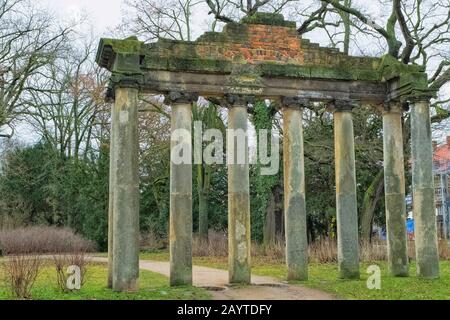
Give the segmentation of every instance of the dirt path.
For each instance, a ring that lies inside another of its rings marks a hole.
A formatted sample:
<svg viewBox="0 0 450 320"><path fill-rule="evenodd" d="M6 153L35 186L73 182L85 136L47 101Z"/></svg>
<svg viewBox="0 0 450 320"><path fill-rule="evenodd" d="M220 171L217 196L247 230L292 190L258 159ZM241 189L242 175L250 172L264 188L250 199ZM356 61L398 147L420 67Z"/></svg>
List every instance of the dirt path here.
<svg viewBox="0 0 450 320"><path fill-rule="evenodd" d="M258 276L252 275L252 286L238 287L228 286L228 271L224 270L198 266L193 266L193 282L194 286L206 288L210 292L214 300L330 300L337 299L333 295L322 291L297 285L292 285L284 283L272 277ZM140 267L141 269L159 273L168 277L169 276L170 266L168 262L163 262L140 260ZM107 262L106 258L96 257L92 259L97 262Z"/></svg>

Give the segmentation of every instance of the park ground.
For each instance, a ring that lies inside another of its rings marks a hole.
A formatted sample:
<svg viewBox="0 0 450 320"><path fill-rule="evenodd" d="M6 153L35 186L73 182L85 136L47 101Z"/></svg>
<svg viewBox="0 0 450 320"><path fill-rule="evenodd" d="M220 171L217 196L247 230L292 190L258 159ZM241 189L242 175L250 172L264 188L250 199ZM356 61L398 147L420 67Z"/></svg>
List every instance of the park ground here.
<svg viewBox="0 0 450 320"><path fill-rule="evenodd" d="M361 300L446 300L450 299L450 261L441 261L440 265L441 273L440 279L433 280L421 279L416 277L416 267L413 261L410 266L410 276L402 278L393 277L388 274L387 263L383 261L378 262L361 263L361 280L344 280L338 279L338 269L337 264L331 263L318 263L310 264L309 269L309 281L304 281L290 282L290 284L303 286L320 290L332 294L338 299ZM265 257L254 257L252 264L252 274L262 276L267 276L275 278L281 281L285 281L286 269L283 263L266 261ZM194 265L203 266L221 269L227 269L227 257L194 257ZM367 288L367 280L370 275L366 272L369 265L378 265L381 270L381 290L371 290ZM168 261L170 255L165 250L160 252L146 253L141 253L141 259L145 260L162 261Z"/></svg>
<svg viewBox="0 0 450 320"><path fill-rule="evenodd" d="M44 265L32 290L32 299L37 300L198 300L221 299L237 299L242 298L242 294L251 294L254 300L259 297L257 293L263 294L266 290L273 290L272 294L288 300L292 293L292 299L331 299L368 300L441 300L450 299L450 261L441 261L441 278L437 280L430 280L420 279L415 276L415 264L411 263L410 272L411 276L406 278L395 278L388 275L386 262L361 263L361 280L339 280L337 265L332 263L322 264L309 264L309 281L285 282L285 267L282 263L268 261L263 257L254 257L252 271L254 282L265 282L278 283L281 287L267 288L257 287L231 288L231 296L222 295L208 288L194 287L186 287L170 288L167 276L167 270L152 272L152 266L159 263L163 268L167 268L169 256L168 251L142 252L141 258L140 290L136 293L116 293L106 288L105 283L107 275L107 268L105 263L99 263L106 261L105 254L97 254L88 269L86 283L80 291L62 293L57 289L54 268L50 262ZM194 265L211 271L211 278L218 274L225 275L227 267L227 257L194 257ZM381 290L368 290L367 285L367 267L374 264L379 265L381 273ZM0 300L12 299L4 283L0 283ZM237 291L233 294L233 290L241 290L241 296Z"/></svg>

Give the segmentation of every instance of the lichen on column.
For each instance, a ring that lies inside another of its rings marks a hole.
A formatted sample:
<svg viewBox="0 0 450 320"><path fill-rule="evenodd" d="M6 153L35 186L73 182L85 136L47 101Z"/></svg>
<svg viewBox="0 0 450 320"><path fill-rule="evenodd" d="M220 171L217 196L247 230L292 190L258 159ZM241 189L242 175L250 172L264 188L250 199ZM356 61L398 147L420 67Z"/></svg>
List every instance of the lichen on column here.
<svg viewBox="0 0 450 320"><path fill-rule="evenodd" d="M384 164L385 198L386 221L388 252L388 266L390 274L394 276L408 276L409 269L407 247L406 222L405 184L404 165L403 142L403 134L402 117L403 109L399 103L393 102L388 105L383 114Z"/></svg>
<svg viewBox="0 0 450 320"><path fill-rule="evenodd" d="M283 145L284 177L284 203L285 221L287 280L308 280L308 248L306 222L305 183L304 160L303 134L302 119L303 107L307 105L308 101L302 101L296 98L283 98L283 125L284 141Z"/></svg>
<svg viewBox="0 0 450 320"><path fill-rule="evenodd" d="M117 116L117 121L113 126L114 131L112 144L113 162L112 170L113 196L113 291L138 291L139 265L139 181L138 158L139 154L138 135L138 87L122 86L118 84L115 90L115 97L114 112Z"/></svg>
<svg viewBox="0 0 450 320"><path fill-rule="evenodd" d="M170 282L171 286L192 285L192 174L192 143L191 139L192 133L192 103L196 101L198 96L194 94L176 92L172 92L165 99L172 104L171 121L171 153L177 145L189 159L180 163L176 163L171 155L170 172L170 226L169 230L170 242ZM175 136L176 131L181 131L185 133L181 136Z"/></svg>
<svg viewBox="0 0 450 320"><path fill-rule="evenodd" d="M251 253L250 220L249 170L248 145L248 128L247 101L245 97L235 96L230 96L228 99L230 103L228 117L228 134L227 138L228 172L228 215L229 259L229 279L230 283L234 283L251 284L251 269L250 265ZM244 163L237 163L238 153L238 144L233 142L233 150L230 150L230 131L240 130L246 134L243 148L245 153ZM236 158L231 161L229 154L234 154Z"/></svg>
<svg viewBox="0 0 450 320"><path fill-rule="evenodd" d="M118 107L117 109L113 103L111 109L111 120L110 143L110 157L109 180L109 191L108 214L108 272L107 287L111 289L113 286L113 238L114 234L113 229L113 221L114 189L115 184L114 179L116 170L115 165L116 165L114 153L118 149L115 147L118 143L115 140L117 128L118 114Z"/></svg>
<svg viewBox="0 0 450 320"><path fill-rule="evenodd" d="M428 99L414 101L412 104L411 117L411 133L412 161L413 213L415 224L415 242L417 269L417 276L425 278L439 278L439 261L437 237L436 223L435 194L433 172L433 158L431 128L430 115L430 107Z"/></svg>
<svg viewBox="0 0 450 320"><path fill-rule="evenodd" d="M345 100L339 100L334 102L334 128L335 150L336 182L336 204L337 226L338 254L339 274L341 278L348 279L355 279L359 278L359 253L358 230L357 200L356 191L355 153L354 148L354 137L352 113L354 102Z"/></svg>

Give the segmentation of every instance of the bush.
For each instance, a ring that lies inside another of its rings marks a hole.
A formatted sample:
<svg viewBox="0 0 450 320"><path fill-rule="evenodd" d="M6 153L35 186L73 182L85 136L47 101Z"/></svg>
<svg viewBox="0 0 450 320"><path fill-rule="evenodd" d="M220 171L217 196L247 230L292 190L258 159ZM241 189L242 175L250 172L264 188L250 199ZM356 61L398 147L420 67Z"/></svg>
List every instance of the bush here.
<svg viewBox="0 0 450 320"><path fill-rule="evenodd" d="M228 245L227 234L222 232L210 231L209 234L208 239L204 239L198 236L194 236L193 241L193 256L201 257L210 256L222 257L226 257L228 253Z"/></svg>
<svg viewBox="0 0 450 320"><path fill-rule="evenodd" d="M0 249L4 255L54 254L59 254L77 252L92 252L96 249L93 243L74 233L71 229L42 226L36 227L29 227L10 230L0 230Z"/></svg>
<svg viewBox="0 0 450 320"><path fill-rule="evenodd" d="M43 260L38 255L14 255L8 257L4 264L4 270L6 286L7 286L14 297L21 299L29 299L31 296L31 290L36 280Z"/></svg>
<svg viewBox="0 0 450 320"><path fill-rule="evenodd" d="M68 272L68 268L72 266L78 267L80 271L80 286L82 287L86 280L86 276L87 268L89 261L87 256L85 252L80 251L80 252L68 254L56 255L53 256L53 259L56 270L57 276L57 286L62 292L66 292L71 291L67 284L69 276Z"/></svg>

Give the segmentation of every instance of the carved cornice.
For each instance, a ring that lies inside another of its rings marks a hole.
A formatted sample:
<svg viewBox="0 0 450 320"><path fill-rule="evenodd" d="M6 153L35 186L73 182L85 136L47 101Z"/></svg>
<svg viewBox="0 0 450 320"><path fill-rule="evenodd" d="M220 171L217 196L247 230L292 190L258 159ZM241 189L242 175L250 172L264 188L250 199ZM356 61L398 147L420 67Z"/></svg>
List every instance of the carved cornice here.
<svg viewBox="0 0 450 320"><path fill-rule="evenodd" d="M253 104L255 100L254 96L246 95L232 94L228 94L226 95L225 96L225 101L224 101L228 108L235 107L242 107L242 106L246 107L250 104Z"/></svg>
<svg viewBox="0 0 450 320"><path fill-rule="evenodd" d="M311 104L311 100L303 98L297 97L282 97L282 98L281 102L283 107L288 108L297 108L301 109L305 108L309 108Z"/></svg>
<svg viewBox="0 0 450 320"><path fill-rule="evenodd" d="M359 103L357 101L350 99L337 99L329 103L328 108L330 111L335 112L352 112L353 109L358 107Z"/></svg>
<svg viewBox="0 0 450 320"><path fill-rule="evenodd" d="M383 114L392 113L398 113L402 114L404 112L409 110L409 103L407 103L399 101L388 101L390 102L385 102L382 107L383 107Z"/></svg>
<svg viewBox="0 0 450 320"><path fill-rule="evenodd" d="M170 103L192 103L197 102L199 96L198 93L184 92L176 91L172 91L165 95L165 102Z"/></svg>

